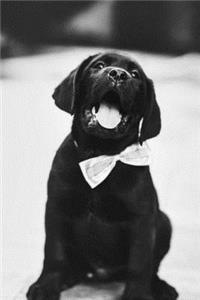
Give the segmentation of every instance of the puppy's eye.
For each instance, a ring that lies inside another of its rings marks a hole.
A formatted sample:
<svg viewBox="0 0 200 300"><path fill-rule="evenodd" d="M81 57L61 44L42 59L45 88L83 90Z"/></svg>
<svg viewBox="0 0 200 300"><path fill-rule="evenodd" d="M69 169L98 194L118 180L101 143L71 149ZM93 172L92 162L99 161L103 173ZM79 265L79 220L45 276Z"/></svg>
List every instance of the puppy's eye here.
<svg viewBox="0 0 200 300"><path fill-rule="evenodd" d="M140 74L139 74L138 70L135 69L130 72L132 77L138 79L140 78Z"/></svg>
<svg viewBox="0 0 200 300"><path fill-rule="evenodd" d="M105 63L103 61L99 61L93 66L98 69L99 69L99 70L104 68L105 67Z"/></svg>

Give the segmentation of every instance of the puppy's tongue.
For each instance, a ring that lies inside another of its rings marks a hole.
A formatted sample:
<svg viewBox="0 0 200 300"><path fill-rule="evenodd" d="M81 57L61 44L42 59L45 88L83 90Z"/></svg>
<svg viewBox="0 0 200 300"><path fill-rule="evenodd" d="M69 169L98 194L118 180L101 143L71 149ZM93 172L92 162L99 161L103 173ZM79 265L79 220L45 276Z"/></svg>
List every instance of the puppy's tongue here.
<svg viewBox="0 0 200 300"><path fill-rule="evenodd" d="M98 112L96 113L96 117L98 121L101 126L108 129L112 129L114 128L120 123L121 119L121 115L117 108L114 106L105 103L101 103Z"/></svg>

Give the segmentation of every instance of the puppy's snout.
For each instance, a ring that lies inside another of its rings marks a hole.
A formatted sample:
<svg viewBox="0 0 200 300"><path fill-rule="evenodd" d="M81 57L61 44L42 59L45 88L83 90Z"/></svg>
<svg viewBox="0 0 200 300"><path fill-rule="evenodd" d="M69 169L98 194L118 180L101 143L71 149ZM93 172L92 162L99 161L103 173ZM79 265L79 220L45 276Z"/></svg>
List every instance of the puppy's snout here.
<svg viewBox="0 0 200 300"><path fill-rule="evenodd" d="M128 75L127 72L121 69L117 68L113 68L113 70L112 68L108 74L109 79L115 82L123 82L127 80L128 79Z"/></svg>

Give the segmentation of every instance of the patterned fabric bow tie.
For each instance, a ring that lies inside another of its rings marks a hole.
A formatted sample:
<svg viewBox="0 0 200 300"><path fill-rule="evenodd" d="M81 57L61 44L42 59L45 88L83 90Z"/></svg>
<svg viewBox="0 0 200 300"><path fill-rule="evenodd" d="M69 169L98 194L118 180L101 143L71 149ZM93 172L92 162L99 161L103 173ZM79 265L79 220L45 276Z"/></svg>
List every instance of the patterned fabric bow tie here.
<svg viewBox="0 0 200 300"><path fill-rule="evenodd" d="M136 166L145 166L150 164L150 150L146 142L142 146L139 144L134 144L128 147L123 151L119 154L115 155L104 155L88 159L79 163L81 170L86 181L87 181L91 188L95 188L97 186L106 179L115 166L117 161L121 161L125 164Z"/></svg>

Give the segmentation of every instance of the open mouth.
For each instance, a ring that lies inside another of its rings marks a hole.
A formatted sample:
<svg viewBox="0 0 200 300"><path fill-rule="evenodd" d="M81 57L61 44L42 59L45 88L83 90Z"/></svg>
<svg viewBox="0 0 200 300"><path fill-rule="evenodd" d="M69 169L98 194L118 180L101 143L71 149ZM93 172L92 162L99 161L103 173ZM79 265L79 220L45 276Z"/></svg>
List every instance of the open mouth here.
<svg viewBox="0 0 200 300"><path fill-rule="evenodd" d="M86 119L87 127L89 128L93 128L97 127L108 131L123 132L126 127L129 120L129 116L123 110L120 100L120 96L117 91L115 91L111 90L111 91L106 92L101 99L101 102L96 103L90 106L92 107L85 109L84 114Z"/></svg>

